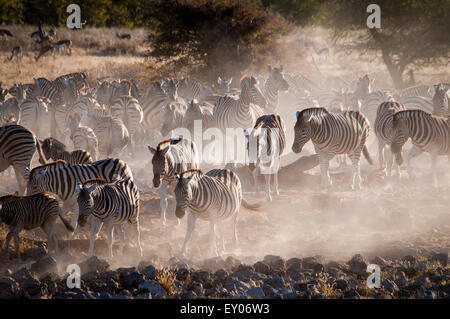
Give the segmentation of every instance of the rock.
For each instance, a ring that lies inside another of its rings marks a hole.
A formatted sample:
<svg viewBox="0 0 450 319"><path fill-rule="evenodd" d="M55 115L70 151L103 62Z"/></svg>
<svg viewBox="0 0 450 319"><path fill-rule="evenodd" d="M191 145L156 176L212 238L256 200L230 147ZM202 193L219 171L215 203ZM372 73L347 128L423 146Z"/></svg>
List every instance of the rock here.
<svg viewBox="0 0 450 319"><path fill-rule="evenodd" d="M197 280L193 280L187 285L186 290L194 291L196 294L196 295L200 296L204 294L204 291L202 282Z"/></svg>
<svg viewBox="0 0 450 319"><path fill-rule="evenodd" d="M240 263L241 265L241 261L232 256L230 256L226 258L225 262L232 268L237 267Z"/></svg>
<svg viewBox="0 0 450 319"><path fill-rule="evenodd" d="M344 292L344 298L349 299L360 299L360 295L355 289L351 289L346 292Z"/></svg>
<svg viewBox="0 0 450 319"><path fill-rule="evenodd" d="M270 274L270 266L264 262L258 261L253 266L253 267L256 272L268 275Z"/></svg>
<svg viewBox="0 0 450 319"><path fill-rule="evenodd" d="M92 257L91 257L79 264L80 268L82 274L84 274L91 271L96 271L102 272L108 270L109 266L108 262L95 256L94 256Z"/></svg>
<svg viewBox="0 0 450 319"><path fill-rule="evenodd" d="M177 280L183 281L190 277L190 273L189 269L185 268L177 268L175 271L176 276Z"/></svg>
<svg viewBox="0 0 450 319"><path fill-rule="evenodd" d="M35 273L40 274L47 272L51 272L58 273L57 263L56 261L53 257L49 256L45 256L36 262L31 265L31 271Z"/></svg>
<svg viewBox="0 0 450 319"><path fill-rule="evenodd" d="M411 255L407 255L403 257L403 260L408 262L412 264L416 263L416 258L413 256Z"/></svg>
<svg viewBox="0 0 450 319"><path fill-rule="evenodd" d="M277 290L270 285L268 284L263 284L261 287L261 288L263 291L264 295L270 298L272 298L277 294Z"/></svg>
<svg viewBox="0 0 450 319"><path fill-rule="evenodd" d="M108 291L108 287L105 281L106 280L99 279L95 279L88 283L89 289L96 293L101 293L99 294L107 293Z"/></svg>
<svg viewBox="0 0 450 319"><path fill-rule="evenodd" d="M40 281L32 277L29 277L22 282L21 287L21 288L31 296L33 296L41 293L42 292L42 288L41 283Z"/></svg>
<svg viewBox="0 0 450 319"><path fill-rule="evenodd" d="M81 280L86 281L90 281L95 280L99 278L99 271L97 270L93 271L91 271L86 273L81 276Z"/></svg>
<svg viewBox="0 0 450 319"><path fill-rule="evenodd" d="M286 263L287 273L293 272L300 271L302 270L302 260L298 258L292 258L288 260L287 261Z"/></svg>
<svg viewBox="0 0 450 319"><path fill-rule="evenodd" d="M138 290L141 292L148 292L150 293L152 298L162 298L168 295L165 289L156 281L152 280L149 280L144 282L139 285Z"/></svg>
<svg viewBox="0 0 450 319"><path fill-rule="evenodd" d="M340 291L345 291L350 288L348 281L344 279L340 279L335 281L336 287L336 288L342 290Z"/></svg>
<svg viewBox="0 0 450 319"><path fill-rule="evenodd" d="M276 269L284 270L286 268L286 264L284 260L284 259L279 256L271 255L266 255L263 260L263 262L264 262L270 266L271 268Z"/></svg>
<svg viewBox="0 0 450 319"><path fill-rule="evenodd" d="M124 276L121 281L122 286L125 288L130 290L136 288L142 283L145 281L144 275L139 273L140 272L132 271Z"/></svg>
<svg viewBox="0 0 450 319"><path fill-rule="evenodd" d="M140 294L134 297L134 299L153 299L151 293L147 292L147 293Z"/></svg>
<svg viewBox="0 0 450 319"><path fill-rule="evenodd" d="M363 275L363 276L367 275L367 268L368 264L360 254L357 254L353 256L351 260L346 263L350 266L350 271L359 275Z"/></svg>
<svg viewBox="0 0 450 319"><path fill-rule="evenodd" d="M99 276L100 279L105 279L103 280L111 279L117 282L121 281L120 280L120 276L116 271L108 270L110 271L105 271L100 273Z"/></svg>
<svg viewBox="0 0 450 319"><path fill-rule="evenodd" d="M28 260L30 259L36 261L38 260L47 254L47 252L45 248L43 247L35 247L27 249L23 252L22 256L24 260Z"/></svg>
<svg viewBox="0 0 450 319"><path fill-rule="evenodd" d="M266 279L264 283L269 285L273 287L273 288L280 289L285 287L285 281L280 277L272 277L270 278Z"/></svg>
<svg viewBox="0 0 450 319"><path fill-rule="evenodd" d="M148 265L144 267L143 268L139 267L138 268L140 272L144 275L147 280L156 280L158 275L158 270L152 265Z"/></svg>
<svg viewBox="0 0 450 319"><path fill-rule="evenodd" d="M260 299L264 297L265 295L263 289L260 287L254 287L256 288L252 288L246 291L246 295L250 297Z"/></svg>
<svg viewBox="0 0 450 319"><path fill-rule="evenodd" d="M407 285L408 281L408 279L406 277L404 272L400 271L395 274L395 281L398 286L402 287Z"/></svg>
<svg viewBox="0 0 450 319"><path fill-rule="evenodd" d="M413 283L413 285L414 287L419 288L431 288L432 284L428 277L424 276L423 276L419 278Z"/></svg>
<svg viewBox="0 0 450 319"><path fill-rule="evenodd" d="M14 280L20 283L25 280L29 278L33 278L33 277L32 273L26 268L24 267L22 268L10 276L14 279Z"/></svg>
<svg viewBox="0 0 450 319"><path fill-rule="evenodd" d="M312 269L314 274L318 274L323 272L324 270L324 266L322 264L318 263L316 263L313 267Z"/></svg>
<svg viewBox="0 0 450 319"><path fill-rule="evenodd" d="M207 271L195 271L191 273L191 280L197 280L204 283L205 282L209 282L211 279L211 274ZM239 268L241 266L240 264Z"/></svg>
<svg viewBox="0 0 450 319"><path fill-rule="evenodd" d="M19 288L19 284L11 277L7 276L3 276L1 277L0 278L0 299L9 299L14 298Z"/></svg>
<svg viewBox="0 0 450 319"><path fill-rule="evenodd" d="M229 273L224 269L221 269L217 270L214 274L214 275L216 279L221 281L225 279L227 276L228 278Z"/></svg>
<svg viewBox="0 0 450 319"><path fill-rule="evenodd" d="M386 260L384 258L377 256L375 257L371 260L372 265L373 264L375 264L381 267L386 266L388 264Z"/></svg>
<svg viewBox="0 0 450 319"><path fill-rule="evenodd" d="M319 263L319 260L315 257L307 257L302 259L302 263L303 269L312 269L315 264Z"/></svg>
<svg viewBox="0 0 450 319"><path fill-rule="evenodd" d="M439 262L444 266L447 266L448 260L448 253L437 253L432 256L432 260L435 260Z"/></svg>
<svg viewBox="0 0 450 319"><path fill-rule="evenodd" d="M395 282L391 280L387 279L385 279L381 284L382 288L383 288L387 291L392 294L393 293L399 291L399 289Z"/></svg>

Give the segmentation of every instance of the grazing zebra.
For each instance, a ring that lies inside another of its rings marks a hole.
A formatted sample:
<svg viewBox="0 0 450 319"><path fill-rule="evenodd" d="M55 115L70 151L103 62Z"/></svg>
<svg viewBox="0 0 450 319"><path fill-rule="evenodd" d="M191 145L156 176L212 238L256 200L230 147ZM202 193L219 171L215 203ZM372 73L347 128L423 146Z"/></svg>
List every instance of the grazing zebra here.
<svg viewBox="0 0 450 319"><path fill-rule="evenodd" d="M165 215L167 207L167 189L170 184L174 182L174 173L180 173L188 169L199 168L199 157L197 149L194 142L188 140L181 137L176 139L169 139L161 142L157 145L156 149L148 145L149 152L153 154L152 160L153 172L153 186L157 188L159 187L160 197L160 221L162 226L166 225L166 219Z"/></svg>
<svg viewBox="0 0 450 319"><path fill-rule="evenodd" d="M118 156L130 142L129 132L121 119L116 118L109 115L103 110L93 109L94 110L89 109L88 114L88 126L92 128L98 140L98 151L100 157Z"/></svg>
<svg viewBox="0 0 450 319"><path fill-rule="evenodd" d="M174 129L182 127L182 123L186 112L187 106L184 104L174 103L172 102L167 105L164 110L163 121L163 125L161 129L161 133L163 137L164 137L171 133Z"/></svg>
<svg viewBox="0 0 450 319"><path fill-rule="evenodd" d="M10 61L14 59L17 61L21 60L23 56L23 50L21 46L17 46L13 48L11 52L11 56L8 59L8 61Z"/></svg>
<svg viewBox="0 0 450 319"><path fill-rule="evenodd" d="M238 242L237 229L237 222L241 204L246 208L252 210L259 210L260 206L257 204L249 204L243 197L241 183L239 177L232 171L225 169L218 169L212 170L204 174L198 169L190 169L174 176L177 181L175 189L176 207L175 214L180 220L188 210L187 230L184 242L182 248L182 254L185 255L188 242L194 229L197 218L210 221L210 248L212 253L218 256L215 228L219 226L222 239L222 250L225 251L223 231L223 221L229 218L233 218L234 230L233 242L236 246Z"/></svg>
<svg viewBox="0 0 450 319"><path fill-rule="evenodd" d="M230 79L226 80L221 80L223 79L219 76L217 80L219 94L224 95L231 92L231 90L232 76Z"/></svg>
<svg viewBox="0 0 450 319"><path fill-rule="evenodd" d="M177 86L177 94L187 102L196 99L201 102L202 102L209 96L213 95L214 93L213 89L208 85L203 84L197 81L196 81L189 77L186 77L178 81Z"/></svg>
<svg viewBox="0 0 450 319"><path fill-rule="evenodd" d="M422 152L426 152L430 153L432 159L431 164L431 170L434 185L437 186L436 164L438 155L446 155L450 157L450 119L442 117L435 116L430 113L420 110L404 110L394 114L393 123L394 132L392 140L391 149L395 156L397 164L400 165L404 162L401 152L403 146L410 137L412 142L415 147L411 150L407 156L408 168L408 172L411 177L412 174L409 163L412 158Z"/></svg>
<svg viewBox="0 0 450 319"><path fill-rule="evenodd" d="M265 98L266 102L265 106L263 106L265 111L270 112L275 112L278 108L278 91L285 91L289 89L289 84L285 79L283 73L283 64L278 68L268 65L269 76L261 90L262 93Z"/></svg>
<svg viewBox="0 0 450 319"><path fill-rule="evenodd" d="M436 88L435 93L432 99L433 105L433 114L437 116L448 117L450 118L450 109L449 102L450 98L449 96L450 88L444 88L442 84L439 84Z"/></svg>
<svg viewBox="0 0 450 319"><path fill-rule="evenodd" d="M374 127L375 134L378 140L378 156L380 168L384 168L385 173L389 177L391 176L393 160L393 153L389 150L387 165L387 172L386 169L384 159L384 155L385 147L391 145L393 136L393 118L395 113L407 109L401 103L395 102L384 102L380 104L378 108L375 122ZM400 168L397 164L397 176L400 177Z"/></svg>
<svg viewBox="0 0 450 319"><path fill-rule="evenodd" d="M6 248L9 259L10 241L14 236L16 248L18 255L19 262L21 262L20 245L19 233L24 229L29 230L39 227L47 234L49 251L52 246L56 254L58 251L58 241L55 232L55 227L57 216L61 219L67 230L72 232L74 229L66 219L61 214L61 210L58 201L53 194L45 193L39 193L29 196L8 195L0 197L0 226L3 222L11 227L6 237Z"/></svg>
<svg viewBox="0 0 450 319"><path fill-rule="evenodd" d="M62 160L66 161L69 165L84 164L89 164L93 162L91 155L87 151L80 149L72 151L67 151L66 145L55 139L50 137L41 142L43 152L47 160L48 159L52 159L53 161ZM45 164L42 161L41 164Z"/></svg>
<svg viewBox="0 0 450 319"><path fill-rule="evenodd" d="M9 98L8 100L1 104L0 105L0 126L2 126L6 124L11 122L13 120L17 123L20 119L20 108L18 104L18 100L14 97L13 98Z"/></svg>
<svg viewBox="0 0 450 319"><path fill-rule="evenodd" d="M370 132L370 124L366 117L361 113L357 111L345 111L341 113L330 113L324 108L310 108L297 113L297 121L294 128L295 137L292 149L293 153L300 153L305 143L311 139L314 145L315 150L319 157L322 179L321 184L322 188L331 186L332 182L329 175L329 161L337 154L347 154L352 163L352 180L351 189L361 188L360 163L361 150L369 163L374 165L365 144Z"/></svg>
<svg viewBox="0 0 450 319"><path fill-rule="evenodd" d="M271 174L274 176L274 187L276 195L279 195L278 184L278 171L280 167L280 159L286 144L286 129L282 119L279 115L271 114L258 118L253 129L249 135L247 131L244 132L248 141L249 168L253 172L255 191L258 195L259 191L259 186L257 180L259 173L265 175L266 185L266 197L268 201L272 201L270 185Z"/></svg>
<svg viewBox="0 0 450 319"><path fill-rule="evenodd" d="M98 141L96 136L94 132L91 128L81 125L81 117L78 112L74 114L69 116L68 121L68 127L70 131L70 138L72 141L75 149L80 149L85 150L90 153L94 161L98 160Z"/></svg>
<svg viewBox="0 0 450 319"><path fill-rule="evenodd" d="M264 114L262 108L266 107L266 100L257 86L258 84L257 80L253 77L248 77L246 76L241 79L241 92L238 99L236 99L230 96L220 97L217 101L214 107L213 112L214 119L217 126L219 128L224 132L228 128L248 128L252 127L258 117L262 116Z"/></svg>
<svg viewBox="0 0 450 319"><path fill-rule="evenodd" d="M137 187L132 180L120 180L109 183L103 179L86 180L82 185L77 183L77 188L79 192L77 200L79 208L79 216L78 221L79 225L83 227L86 223L89 216L91 215L91 235L88 255L92 256L94 252L94 243L101 228L103 223L106 223L108 240L109 258L113 257L112 247L113 243L113 234L114 224L118 225L120 240L119 255L123 255L124 239L124 224L128 222L132 225L135 235L137 247L140 255L142 258L142 249L140 241L139 218L139 192Z"/></svg>
<svg viewBox="0 0 450 319"><path fill-rule="evenodd" d="M37 148L40 159L46 161L42 151L40 143L36 136L30 131L22 126L13 124L0 127L0 172L5 171L10 165L13 166L19 186L19 194L23 194L25 190L30 170L31 162L34 154Z"/></svg>
<svg viewBox="0 0 450 319"><path fill-rule="evenodd" d="M39 97L31 97L26 99L21 103L20 108L20 119L18 123L34 132L40 138L45 138L48 136L49 118L48 103L48 99Z"/></svg>
<svg viewBox="0 0 450 319"><path fill-rule="evenodd" d="M130 136L130 140L135 144L135 134L139 127L139 126L143 119L143 112L138 100L133 97L127 95L123 95L115 100L111 108L111 115L122 120L128 131Z"/></svg>
<svg viewBox="0 0 450 319"><path fill-rule="evenodd" d="M76 230L78 217L78 207L76 204L78 192L76 187L77 183L83 183L90 179L102 178L109 182L128 179L133 180L133 175L130 168L126 163L119 159L109 158L88 164L69 165L64 161L58 161L33 168L29 176L27 187L27 194L30 195L39 192L49 192L58 196L63 202L63 209L65 212L72 211L73 215L71 224ZM71 238L74 236L72 232Z"/></svg>

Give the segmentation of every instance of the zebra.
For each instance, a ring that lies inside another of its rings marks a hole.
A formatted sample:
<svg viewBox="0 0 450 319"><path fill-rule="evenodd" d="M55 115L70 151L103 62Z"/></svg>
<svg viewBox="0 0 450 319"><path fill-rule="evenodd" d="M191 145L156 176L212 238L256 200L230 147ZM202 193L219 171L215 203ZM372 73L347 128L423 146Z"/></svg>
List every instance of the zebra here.
<svg viewBox="0 0 450 319"><path fill-rule="evenodd" d="M434 110L433 103L432 99L428 97L418 96L407 96L405 97L401 97L398 101L404 105L407 109L418 109L431 113L433 113Z"/></svg>
<svg viewBox="0 0 450 319"><path fill-rule="evenodd" d="M160 197L160 220L161 226L166 226L167 189L170 184L174 182L174 173L180 173L188 169L199 168L199 155L195 143L184 138L180 137L175 139L173 138L162 141L157 145L156 149L148 145L148 149L152 155L153 177L153 186L157 188L159 187Z"/></svg>
<svg viewBox="0 0 450 319"><path fill-rule="evenodd" d="M365 143L370 131L370 125L368 120L361 112L355 111L345 111L341 113L330 113L324 108L310 108L297 113L297 121L294 128L295 137L292 147L293 153L300 153L306 142L311 139L314 145L315 150L319 157L321 172L321 184L322 188L333 186L329 174L329 161L337 154L347 154L352 162L352 178L351 189L361 188L360 163L361 150L370 165L374 165Z"/></svg>
<svg viewBox="0 0 450 319"><path fill-rule="evenodd" d="M80 117L80 124L84 126L88 125L88 116L89 110L96 109L102 109L98 102L93 98L89 96L81 96L71 105L70 105L66 112L66 126L68 127L70 120L71 116L78 113Z"/></svg>
<svg viewBox="0 0 450 319"><path fill-rule="evenodd" d="M373 126L376 118L376 112L378 107L381 103L391 101L396 101L390 92L377 90L369 93L366 97L362 100L360 110ZM399 102L403 104L401 100Z"/></svg>
<svg viewBox="0 0 450 319"><path fill-rule="evenodd" d="M442 84L439 84L436 88L435 93L432 99L433 105L433 114L437 116L448 117L450 118L450 109L449 102L450 98L449 91L450 93L450 88L444 88Z"/></svg>
<svg viewBox="0 0 450 319"><path fill-rule="evenodd" d="M5 29L0 29L0 36L3 37L14 37L14 36L9 30Z"/></svg>
<svg viewBox="0 0 450 319"><path fill-rule="evenodd" d="M59 217L68 231L74 230L70 224L61 214L61 209L55 195L41 192L30 196L7 195L0 197L0 226L3 222L11 227L6 237L6 252L9 259L10 241L14 237L19 261L21 263L20 244L19 234L23 229L30 230L39 227L47 234L49 251L52 246L57 254L58 252L58 240L55 233L55 226L57 217Z"/></svg>
<svg viewBox="0 0 450 319"><path fill-rule="evenodd" d="M88 164L69 165L65 161L60 160L33 168L30 173L27 185L27 194L30 195L40 192L49 192L58 196L63 202L62 210L66 213L72 210L73 214L71 224L74 229L76 229L79 212L76 204L78 191L76 187L77 183L83 183L90 179L102 178L109 182L117 180L133 180L133 175L131 170L125 162L116 158L109 158ZM73 231L69 237L73 239Z"/></svg>
<svg viewBox="0 0 450 319"><path fill-rule="evenodd" d="M184 99L187 103L193 99L197 99L198 101L202 102L209 96L213 95L214 93L213 89L208 85L203 84L189 77L186 77L178 81L177 86L177 92L180 97Z"/></svg>
<svg viewBox="0 0 450 319"><path fill-rule="evenodd" d="M149 131L153 130L158 131L160 130L162 121L163 113L163 108L170 102L168 97L162 88L160 82L152 82L148 88L145 95L140 99L140 103L143 111L143 119L142 124L145 130Z"/></svg>
<svg viewBox="0 0 450 319"><path fill-rule="evenodd" d="M19 188L19 194L23 194L25 190L30 170L31 162L34 154L37 148L40 159L45 160L40 143L38 139L33 132L20 125L12 124L0 127L0 172L4 171L11 165L14 169Z"/></svg>
<svg viewBox="0 0 450 319"><path fill-rule="evenodd" d="M223 79L219 76L217 80L219 94L224 95L231 92L231 85L233 78L231 77L230 79L226 80L221 80Z"/></svg>
<svg viewBox="0 0 450 319"><path fill-rule="evenodd" d="M431 113L420 110L405 110L394 113L393 122L393 127L394 131L391 145L391 149L395 156L396 162L400 166L403 162L403 158L401 152L403 146L410 137L414 146L407 155L408 169L408 174L412 177L412 172L409 163L412 158L422 152L428 152L431 156L431 170L434 186L437 186L437 181L436 164L438 155L447 155L450 159L450 119L433 115Z"/></svg>
<svg viewBox="0 0 450 319"><path fill-rule="evenodd" d="M259 189L257 180L259 173L264 174L266 182L266 197L268 201L272 201L270 185L271 174L274 178L274 192L279 196L278 183L278 171L280 167L280 160L286 144L286 130L284 122L280 116L275 114L268 114L258 118L253 129L249 134L245 129L244 132L248 141L247 146L249 161L249 169L253 172L255 191L258 195Z"/></svg>
<svg viewBox="0 0 450 319"><path fill-rule="evenodd" d="M83 184L79 183L77 185L78 194L77 201L79 208L79 215L78 222L81 227L85 225L89 216L92 215L91 220L91 235L88 255L92 256L94 252L94 243L103 223L106 223L108 240L109 258L113 257L112 245L113 243L113 227L118 224L120 239L119 255L123 255L124 239L124 224L127 222L131 224L135 233L137 246L140 255L142 258L142 249L140 241L139 218L139 192L137 187L132 180L120 180L109 183L103 179L86 180Z"/></svg>
<svg viewBox="0 0 450 319"><path fill-rule="evenodd" d="M407 109L401 103L390 101L392 102L384 102L379 105L374 125L375 134L378 140L378 156L380 168L383 168L385 173L389 177L391 176L393 160L393 154L389 151L388 159L387 164L387 172L386 169L384 159L384 150L386 146L390 146L393 136L393 118L395 113ZM397 164L397 176L400 177L400 168Z"/></svg>
<svg viewBox="0 0 450 319"><path fill-rule="evenodd" d="M192 137L194 133L194 129L195 121L201 121L201 125L202 131L214 126L213 108L214 106L207 102L203 103L198 103L195 99L188 103L186 111L183 118L182 117L182 122L181 127L188 129Z"/></svg>
<svg viewBox="0 0 450 319"><path fill-rule="evenodd" d="M49 124L49 114L48 108L49 100L45 98L39 97L31 97L26 99L21 103L20 108L20 119L17 123L36 133L39 138L46 138L49 134L48 130Z"/></svg>
<svg viewBox="0 0 450 319"><path fill-rule="evenodd" d="M402 90L401 89L400 96L401 97L403 98L415 96L431 97L430 94L430 86L426 85L416 85L418 86L409 87Z"/></svg>
<svg viewBox="0 0 450 319"><path fill-rule="evenodd" d="M161 129L161 135L164 137L171 133L174 129L182 127L182 123L185 116L186 111L187 107L185 104L181 104L172 102L167 105L164 109L163 121L163 125Z"/></svg>
<svg viewBox="0 0 450 319"><path fill-rule="evenodd" d="M82 88L87 87L89 86L87 82L87 76L85 72L74 72L57 77L53 82L56 86L60 87L60 85L65 85L64 79L65 80L71 80L75 81L77 90L81 90Z"/></svg>
<svg viewBox="0 0 450 319"><path fill-rule="evenodd" d="M17 46L13 48L11 52L11 56L9 58L8 56L8 61L12 61L14 58L17 62L22 59L23 55L23 51L22 46Z"/></svg>
<svg viewBox="0 0 450 319"><path fill-rule="evenodd" d="M75 149L81 149L85 150L90 153L94 161L98 160L98 142L97 137L92 129L86 126L81 126L81 117L79 113L75 113L68 116L68 127L70 131L70 139L71 139Z"/></svg>
<svg viewBox="0 0 450 319"><path fill-rule="evenodd" d="M269 75L264 85L261 90L261 92L265 98L266 102L264 109L267 112L275 112L278 108L279 101L278 100L278 91L286 91L289 89L289 85L284 77L283 72L283 64L278 68L268 65Z"/></svg>
<svg viewBox="0 0 450 319"><path fill-rule="evenodd" d="M118 156L130 142L130 136L128 130L122 121L122 120L109 115L102 109L88 109L88 126L92 128L98 140L98 152L100 157Z"/></svg>
<svg viewBox="0 0 450 319"><path fill-rule="evenodd" d="M201 170L197 169L192 169L184 171L180 174L176 173L174 177L177 181L175 189L176 208L175 211L177 218L181 219L188 210L187 231L181 252L184 257L188 242L194 229L197 218L210 221L210 248L212 253L218 256L218 253L215 230L217 224L219 227L222 239L222 250L225 252L223 230L223 221L232 217L234 227L233 242L236 246L238 244L237 225L238 217L241 205L250 210L260 210L260 204L249 204L243 197L241 183L239 178L233 171L226 169L216 169L203 174Z"/></svg>
<svg viewBox="0 0 450 319"><path fill-rule="evenodd" d="M2 126L8 123L11 123L11 121L15 121L17 123L20 119L20 109L18 101L15 97L12 97L5 101L4 103L0 104L0 126Z"/></svg>
<svg viewBox="0 0 450 319"><path fill-rule="evenodd" d="M111 108L111 115L122 120L128 131L130 136L130 140L135 145L135 134L139 126L143 119L143 112L138 100L130 96L126 95L123 95L115 100Z"/></svg>
<svg viewBox="0 0 450 319"><path fill-rule="evenodd" d="M66 145L54 138L50 137L42 141L40 141L43 153L46 159L52 159L53 161L62 160L66 161L69 165L82 164L89 164L93 162L91 155L87 151L79 149L70 152L66 150ZM42 161L41 164L45 164Z"/></svg>

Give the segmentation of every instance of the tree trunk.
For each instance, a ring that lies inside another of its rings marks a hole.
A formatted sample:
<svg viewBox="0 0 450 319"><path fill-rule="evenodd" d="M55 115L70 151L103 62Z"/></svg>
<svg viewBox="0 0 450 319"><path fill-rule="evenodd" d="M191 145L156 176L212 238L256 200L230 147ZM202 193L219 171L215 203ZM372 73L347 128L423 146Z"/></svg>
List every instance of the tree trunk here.
<svg viewBox="0 0 450 319"><path fill-rule="evenodd" d="M382 57L385 64L391 77L393 84L397 89L401 89L405 88L405 83L403 79L403 74L405 69L405 65L398 63L400 64L395 64L393 63L391 58L387 52L383 49L382 50Z"/></svg>

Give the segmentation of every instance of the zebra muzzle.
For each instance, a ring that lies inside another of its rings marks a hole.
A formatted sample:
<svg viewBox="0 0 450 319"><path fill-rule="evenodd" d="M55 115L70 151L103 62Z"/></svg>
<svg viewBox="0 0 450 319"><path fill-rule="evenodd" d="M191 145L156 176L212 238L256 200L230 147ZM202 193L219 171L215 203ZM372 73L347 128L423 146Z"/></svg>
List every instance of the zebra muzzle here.
<svg viewBox="0 0 450 319"><path fill-rule="evenodd" d="M153 184L155 188L156 186L156 188L160 186L161 183L160 178L159 176L155 175L153 179Z"/></svg>
<svg viewBox="0 0 450 319"><path fill-rule="evenodd" d="M184 217L185 213L185 210L179 207L176 207L175 213L176 217L180 219Z"/></svg>

